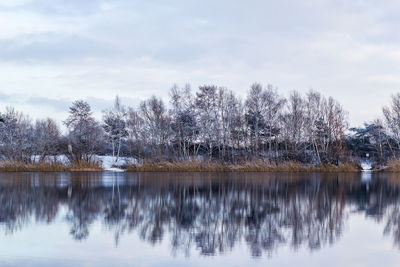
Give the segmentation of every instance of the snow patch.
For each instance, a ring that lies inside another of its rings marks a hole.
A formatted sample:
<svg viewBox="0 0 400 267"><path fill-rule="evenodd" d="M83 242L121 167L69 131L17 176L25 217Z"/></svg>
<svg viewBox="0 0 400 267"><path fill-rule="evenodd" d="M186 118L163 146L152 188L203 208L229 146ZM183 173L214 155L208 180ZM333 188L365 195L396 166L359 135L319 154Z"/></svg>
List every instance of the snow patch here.
<svg viewBox="0 0 400 267"><path fill-rule="evenodd" d="M111 156L96 156L96 159L102 163L102 167L105 171L118 172L122 172L124 171L123 167L126 166L129 159L130 158L123 157L119 157L118 161L115 161L115 158Z"/></svg>
<svg viewBox="0 0 400 267"><path fill-rule="evenodd" d="M361 161L361 166L363 171L368 171L372 169L372 166L371 162L367 161L363 161L362 163Z"/></svg>
<svg viewBox="0 0 400 267"><path fill-rule="evenodd" d="M95 155L95 160L101 162L102 167L105 171L116 172L124 172L125 170L125 166L129 163L135 163L137 162L135 158L131 157L119 157L118 161L115 162L115 158L111 156L101 156L97 155L96 157ZM63 164L68 164L69 162L68 157L64 155L58 155L56 156L52 156L47 158L47 161L52 161L59 162ZM32 161L34 162L38 162L40 158L40 156L32 156Z"/></svg>

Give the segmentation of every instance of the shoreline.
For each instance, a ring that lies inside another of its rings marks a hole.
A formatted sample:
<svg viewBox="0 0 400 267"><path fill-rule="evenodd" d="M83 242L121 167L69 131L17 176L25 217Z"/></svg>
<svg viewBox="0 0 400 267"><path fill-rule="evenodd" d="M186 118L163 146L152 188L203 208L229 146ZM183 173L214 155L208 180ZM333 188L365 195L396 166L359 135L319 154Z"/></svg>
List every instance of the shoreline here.
<svg viewBox="0 0 400 267"><path fill-rule="evenodd" d="M249 170L242 171L232 170L217 171L213 170L178 170L159 170L161 169L143 171L143 170L132 171L120 170L65 170L61 171L39 170L30 169L28 170L8 170L6 171L0 170L0 173L81 173L141 173L360 173L364 172L363 170L355 171L342 171L340 170L336 171L314 170L295 171L285 170L273 170L269 171ZM373 173L400 173L400 172L396 171L397 172L391 171L370 171Z"/></svg>
<svg viewBox="0 0 400 267"><path fill-rule="evenodd" d="M35 163L13 162L6 161L4 162L0 162L0 172L4 173L11 172L100 172L104 171L104 169L99 162L89 163L83 163L65 164L58 162L41 162Z"/></svg>
<svg viewBox="0 0 400 267"><path fill-rule="evenodd" d="M234 164L213 162L187 161L177 162L146 162L142 164L127 164L126 169L127 172L294 172L292 173L307 172L311 173L320 172L359 172L363 169L355 163L344 163L337 166L332 164L310 165L303 164L296 162L290 161L277 164L261 161L251 161Z"/></svg>
<svg viewBox="0 0 400 267"><path fill-rule="evenodd" d="M127 161L123 164L117 165L110 164L99 161L99 162L75 164L56 162L27 163L19 162L0 162L0 173L15 172L72 172L142 172L161 172L165 173L172 172L193 173L197 172L220 173L238 173L243 172L274 173L360 173L364 171L369 171L375 173L395 173L400 172L400 167L389 163L389 166L371 169L365 169L360 164L348 162L337 165L329 164L314 165L310 164L304 164L290 161L277 164L261 161L251 161L234 164L230 163L190 161L162 162L147 162L140 164L131 163Z"/></svg>
<svg viewBox="0 0 400 267"><path fill-rule="evenodd" d="M8 170L6 171L0 170L0 173L52 173L287 173L291 174L300 173L311 173L309 174L318 173L326 173L324 174L330 173L334 174L335 173L361 173L367 172L374 173L384 173L395 174L400 173L400 171L376 171L370 170L348 171L331 171L317 170L295 171L286 170L272 171L260 171L254 170L238 171L234 170L216 171L208 170L196 171L174 170L163 170L141 171L137 171L115 170L68 170L60 171L38 170Z"/></svg>

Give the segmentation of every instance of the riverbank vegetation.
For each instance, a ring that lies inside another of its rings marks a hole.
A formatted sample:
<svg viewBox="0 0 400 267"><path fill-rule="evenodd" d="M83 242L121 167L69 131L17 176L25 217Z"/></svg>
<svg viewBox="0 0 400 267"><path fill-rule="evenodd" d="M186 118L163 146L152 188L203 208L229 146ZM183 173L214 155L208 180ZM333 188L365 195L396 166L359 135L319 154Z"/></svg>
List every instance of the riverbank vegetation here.
<svg viewBox="0 0 400 267"><path fill-rule="evenodd" d="M355 170L362 160L371 161L374 166L384 166L397 159L400 153L400 94L393 95L391 105L383 109L384 120L376 120L366 124L360 128L349 128L346 112L338 101L314 91L309 91L305 95L293 90L287 97L282 96L276 88L255 83L250 88L244 101L227 88L210 85L201 86L193 93L189 85L182 88L175 86L170 90L170 97L168 105L161 99L154 96L144 101L137 107L130 107L123 105L117 96L113 108L104 110L102 120L98 121L93 115L90 105L85 101L79 100L72 103L67 118L62 123L67 131L61 131L60 126L55 120L49 118L33 121L27 116L8 106L0 115L0 170L100 170L101 166L95 160L96 155L112 155L116 162L122 156L133 158L133 162L128 164L127 170L134 171L192 171L282 171L310 171ZM62 154L68 159L64 162L51 162L51 158Z"/></svg>
<svg viewBox="0 0 400 267"><path fill-rule="evenodd" d="M67 172L65 171L72 172L81 171L90 172L103 171L102 165L98 162L94 162L86 163L88 162L72 163L50 162L32 162L28 163L21 161L2 161L0 164L0 172Z"/></svg>
<svg viewBox="0 0 400 267"><path fill-rule="evenodd" d="M296 162L288 161L290 162L284 162L280 164L273 164L260 161L242 162L234 164L235 163L201 162L200 161L166 162L148 162L141 164L127 164L127 171L138 172L359 172L361 169L357 164L345 163L338 165L331 164L311 165L307 165Z"/></svg>

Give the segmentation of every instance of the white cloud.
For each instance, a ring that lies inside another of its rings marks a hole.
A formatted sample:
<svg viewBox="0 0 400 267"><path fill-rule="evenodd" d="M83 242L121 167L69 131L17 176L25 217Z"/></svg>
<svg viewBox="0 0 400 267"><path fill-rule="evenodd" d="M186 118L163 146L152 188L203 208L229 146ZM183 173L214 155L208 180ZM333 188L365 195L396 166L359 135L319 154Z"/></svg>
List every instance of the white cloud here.
<svg viewBox="0 0 400 267"><path fill-rule="evenodd" d="M153 94L166 97L172 84L191 82L194 87L206 83L215 83L226 86L243 96L252 82L274 83L284 94L293 89L305 91L312 87L340 100L349 111L352 124L358 124L379 115L381 107L388 101L391 93L400 88L397 77L400 66L400 37L397 33L400 23L398 16L400 5L397 1L383 0L345 1L329 0L237 1L160 1L97 0L91 1L69 0L0 1L0 90L8 94L15 93L57 99L87 98L92 96L109 101L117 94L132 99L135 103ZM36 102L29 105L37 107L36 115L47 114Z"/></svg>

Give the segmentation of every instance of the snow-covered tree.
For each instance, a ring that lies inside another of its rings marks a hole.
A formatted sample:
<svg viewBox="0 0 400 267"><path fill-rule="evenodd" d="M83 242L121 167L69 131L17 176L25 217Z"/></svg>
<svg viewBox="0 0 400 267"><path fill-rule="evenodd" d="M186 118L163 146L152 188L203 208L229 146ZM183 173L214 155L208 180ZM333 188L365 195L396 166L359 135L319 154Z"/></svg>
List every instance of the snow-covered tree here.
<svg viewBox="0 0 400 267"><path fill-rule="evenodd" d="M172 140L178 150L178 156L185 158L189 157L191 152L195 155L198 153L198 149L199 147L196 143L198 134L200 130L196 119L196 115L194 109L193 96L189 85L187 85L181 89L176 86L172 87L170 93L170 102L172 106L171 111L170 109L172 134L173 134Z"/></svg>
<svg viewBox="0 0 400 267"><path fill-rule="evenodd" d="M264 152L267 145L268 145L268 151L271 153L273 141L277 150L278 135L280 134L280 128L281 126L279 120L282 116L282 111L286 101L284 98L280 97L276 90L270 85L265 89L260 83L256 83L251 86L245 103L246 109L246 116L249 132L251 145L253 152L258 153L260 149Z"/></svg>
<svg viewBox="0 0 400 267"><path fill-rule="evenodd" d="M7 160L15 161L19 161L30 162L32 158L33 152L33 127L31 123L29 118L22 113L17 111L13 108L7 107L5 113L0 115L0 152L1 156Z"/></svg>
<svg viewBox="0 0 400 267"><path fill-rule="evenodd" d="M105 132L107 139L110 143L112 148L112 155L115 163L118 161L120 154L122 142L125 140L128 135L126 119L127 119L127 113L126 108L122 105L118 96L116 96L113 108L103 112L103 128Z"/></svg>
<svg viewBox="0 0 400 267"><path fill-rule="evenodd" d="M237 162L252 159L257 159L273 161L292 160L317 163L336 163L346 156L345 145L345 132L347 128L347 114L339 103L334 99L312 91L304 96L295 91L286 98L280 96L277 90L270 85L266 87L256 82L251 87L244 102L230 90L224 87L213 85L200 86L193 94L189 85L182 87L174 86L170 91L169 106L165 105L162 99L154 96L141 102L140 107L124 107L117 95L113 107L103 111L103 119L101 125L94 119L89 103L81 100L73 102L69 110L69 115L64 124L68 130L68 134L62 135L56 123L51 119L39 120L33 126L29 118L11 108L0 114L0 157L4 159L30 161L33 154L39 155L41 161L52 155L67 154L71 162L91 161L96 153L105 153L111 147L114 161L118 161L125 148L129 148L132 156L139 160L186 160L192 158ZM379 161L383 162L389 155L396 156L400 153L400 94L393 96L391 106L383 109L386 123L381 130L385 135L385 141L379 141ZM351 148L358 142L351 142Z"/></svg>
<svg viewBox="0 0 400 267"><path fill-rule="evenodd" d="M89 162L93 161L93 156L100 150L103 139L103 131L93 116L90 105L86 101L78 100L71 105L68 118L63 122L69 131L68 137L69 143L68 152L69 150L68 156L70 160L78 163L82 161Z"/></svg>
<svg viewBox="0 0 400 267"><path fill-rule="evenodd" d="M196 111L200 128L200 135L203 142L208 155L209 160L213 159L212 158L213 152L216 147L217 149L221 142L220 122L218 116L218 112L217 108L218 104L218 87L214 85L206 85L204 86L200 86L198 91L196 95L195 103Z"/></svg>
<svg viewBox="0 0 400 267"><path fill-rule="evenodd" d="M162 99L161 99L154 96L149 99L141 103L140 108L140 114L144 120L146 133L148 137L152 151L152 155L155 156L162 157L166 156L167 148L169 144L170 130L170 118L168 115L166 108ZM166 153L161 153L164 151Z"/></svg>
<svg viewBox="0 0 400 267"><path fill-rule="evenodd" d="M286 155L290 159L298 159L304 155L304 145L305 119L305 102L303 98L298 91L292 91L289 97L285 112L282 117L283 131L283 140L285 144Z"/></svg>
<svg viewBox="0 0 400 267"><path fill-rule="evenodd" d="M400 150L400 93L398 93L391 96L391 105L383 108L383 114L385 118L386 126L390 135L393 139L395 142L397 151L398 150Z"/></svg>
<svg viewBox="0 0 400 267"><path fill-rule="evenodd" d="M61 133L59 128L56 122L52 118L48 118L43 120L37 120L34 129L34 141L35 149L34 147L35 155L39 156L39 161L43 161L49 156L55 156L60 153L60 143Z"/></svg>
<svg viewBox="0 0 400 267"><path fill-rule="evenodd" d="M131 154L139 160L144 158L145 154L145 146L147 142L147 136L145 129L145 122L140 113L140 112L131 107L128 109L127 122L128 141L131 153Z"/></svg>

